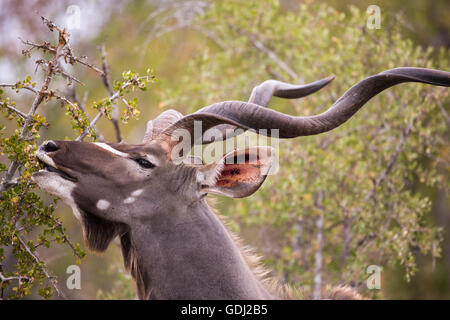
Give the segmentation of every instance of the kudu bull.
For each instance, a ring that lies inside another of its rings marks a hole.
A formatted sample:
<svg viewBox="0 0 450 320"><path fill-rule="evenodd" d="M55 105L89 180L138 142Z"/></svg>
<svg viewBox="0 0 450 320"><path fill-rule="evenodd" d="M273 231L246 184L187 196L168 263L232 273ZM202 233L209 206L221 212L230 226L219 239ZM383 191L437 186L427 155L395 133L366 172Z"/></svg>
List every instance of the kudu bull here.
<svg viewBox="0 0 450 320"><path fill-rule="evenodd" d="M395 68L367 78L354 85L326 111L318 115L298 117L288 115L266 108L272 96L284 98L299 98L315 92L331 82L332 77L300 86L269 80L255 87L248 102L228 101L213 104L185 117L173 110L167 111L148 123L143 144L113 144L65 141L47 141L39 149L37 156L45 168L33 175L33 179L42 189L61 198L71 207L80 221L87 246L94 251L104 251L115 237L119 237L125 265L129 269L137 284L139 299L260 299L289 298L287 292L262 275L252 257L240 248L236 240L206 202L205 196L210 192L233 197L245 197L255 192L266 178L267 169L272 165L273 153L267 146L261 154L259 147L236 150L224 156L222 160L208 165L200 163L174 163L171 152L179 141L172 136L178 128L193 133L194 121L202 121L202 134L208 130L217 129L224 139L236 135L235 129L267 129L269 135L272 129L278 129L280 139L324 133L338 127L350 118L371 98L389 87L405 82L417 82L440 86L450 86L450 72L419 68ZM330 298L357 298L357 294L343 288L334 290ZM227 161L243 154L246 160L242 163ZM191 147L196 143L210 143L211 139L191 142Z"/></svg>

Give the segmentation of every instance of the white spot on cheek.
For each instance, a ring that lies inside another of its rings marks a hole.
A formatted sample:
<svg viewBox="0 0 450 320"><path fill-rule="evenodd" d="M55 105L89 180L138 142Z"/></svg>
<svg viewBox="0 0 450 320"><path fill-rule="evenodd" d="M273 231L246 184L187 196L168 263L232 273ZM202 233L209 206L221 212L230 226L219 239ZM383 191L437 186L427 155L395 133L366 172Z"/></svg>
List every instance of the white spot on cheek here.
<svg viewBox="0 0 450 320"><path fill-rule="evenodd" d="M106 200L102 199L98 201L96 205L99 210L105 210L109 208L110 204L110 202Z"/></svg>
<svg viewBox="0 0 450 320"><path fill-rule="evenodd" d="M137 197L139 196L143 193L143 189L138 189L134 191L131 193L132 198L133 197Z"/></svg>
<svg viewBox="0 0 450 320"><path fill-rule="evenodd" d="M130 204L132 203L137 199L133 197L129 197L127 198L122 202L125 204Z"/></svg>

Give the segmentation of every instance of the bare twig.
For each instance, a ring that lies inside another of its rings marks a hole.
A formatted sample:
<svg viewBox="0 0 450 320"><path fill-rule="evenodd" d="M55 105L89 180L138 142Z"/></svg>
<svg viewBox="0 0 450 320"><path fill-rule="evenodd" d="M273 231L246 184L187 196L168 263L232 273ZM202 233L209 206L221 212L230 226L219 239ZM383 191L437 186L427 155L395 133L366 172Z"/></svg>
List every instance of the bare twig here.
<svg viewBox="0 0 450 320"><path fill-rule="evenodd" d="M106 88L109 96L111 96L113 95L113 91L110 82L109 75L109 71L110 69L108 63L107 65L106 56L107 55L106 52L105 46L106 45L102 44L101 49L101 56L103 73L101 77Z"/></svg>
<svg viewBox="0 0 450 320"><path fill-rule="evenodd" d="M0 87L5 87L10 88L16 90L25 89L34 93L37 94L40 92L34 88L29 86L17 87L16 84L10 84L2 83L1 85L0 83Z"/></svg>
<svg viewBox="0 0 450 320"><path fill-rule="evenodd" d="M21 52L29 56L29 55L33 49L40 49L45 51L49 51L51 53L56 54L57 49L50 45L49 43L45 42L42 44L35 43L28 40L24 40L19 38L24 45L26 45L30 46L30 49L24 50ZM91 69L100 74L103 74L103 71L95 65L84 60L86 57L81 58L71 55L69 60L72 65L75 62L79 63Z"/></svg>
<svg viewBox="0 0 450 320"><path fill-rule="evenodd" d="M68 78L68 85L71 85L73 81L79 84L84 85L82 82L73 76L64 71L64 69L61 69L61 65L59 63L59 68L58 73L59 73L65 77L67 80Z"/></svg>
<svg viewBox="0 0 450 320"><path fill-rule="evenodd" d="M102 70L99 69L99 68L92 64L82 60L76 57L73 57L74 60L79 63L85 66L90 68L100 74L103 74Z"/></svg>
<svg viewBox="0 0 450 320"><path fill-rule="evenodd" d="M106 54L105 46L104 43L101 47L101 51L102 67L103 71L102 78L104 84L107 90L109 98L110 97L114 94L110 82L109 71L110 69L108 63L107 65ZM118 113L119 115L117 103L116 105L116 102L112 107L112 118L111 120L114 126L116 137L117 142L122 142L122 138L119 124Z"/></svg>

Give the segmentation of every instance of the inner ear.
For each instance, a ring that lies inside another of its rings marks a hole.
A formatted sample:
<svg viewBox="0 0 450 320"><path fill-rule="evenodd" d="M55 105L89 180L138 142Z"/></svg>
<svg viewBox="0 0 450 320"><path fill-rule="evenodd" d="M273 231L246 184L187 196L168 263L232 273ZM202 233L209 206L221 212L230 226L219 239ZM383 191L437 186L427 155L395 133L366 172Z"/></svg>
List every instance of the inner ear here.
<svg viewBox="0 0 450 320"><path fill-rule="evenodd" d="M234 151L232 155L226 157L221 171L216 180L216 186L232 187L236 183L248 182L249 183L255 180L262 174L261 170L264 165L264 161L261 161L261 156L257 153L247 148L244 152Z"/></svg>
<svg viewBox="0 0 450 320"><path fill-rule="evenodd" d="M226 155L214 168L214 179L204 186L204 191L235 197L245 197L254 193L261 185L264 181L273 163L274 153L273 149L269 147L255 147L242 150L236 150Z"/></svg>

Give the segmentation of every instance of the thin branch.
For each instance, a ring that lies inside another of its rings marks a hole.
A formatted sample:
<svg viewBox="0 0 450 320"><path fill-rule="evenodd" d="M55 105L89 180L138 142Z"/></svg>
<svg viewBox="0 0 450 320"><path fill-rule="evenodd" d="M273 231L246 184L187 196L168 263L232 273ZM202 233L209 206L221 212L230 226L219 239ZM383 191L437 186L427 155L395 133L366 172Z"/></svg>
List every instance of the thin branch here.
<svg viewBox="0 0 450 320"><path fill-rule="evenodd" d="M37 252L35 253L34 254L19 234L16 233L15 235L19 241L21 245L33 259L41 269L44 274L58 294L60 296L64 299L66 299L66 297L63 292L59 289L56 283L55 277L50 275L44 266L42 261L38 256Z"/></svg>
<svg viewBox="0 0 450 320"><path fill-rule="evenodd" d="M90 122L92 121L84 106L85 102L86 95L85 94L84 102L81 102L78 98L76 94L75 87L71 86L69 89L69 94L72 98L79 108L81 110L85 113L87 117ZM105 140L104 136L97 127L94 122L93 126L92 124L91 126L96 135L96 137L100 142L104 142ZM64 101L71 102L70 101L66 99L67 100L62 100ZM62 96L61 99L63 98Z"/></svg>
<svg viewBox="0 0 450 320"><path fill-rule="evenodd" d="M316 239L317 242L315 254L314 275L314 285L313 298L319 300L317 299L321 299L322 275L323 255L323 231L324 217L322 213L321 213L316 221L317 234ZM322 211L323 211L322 201L323 199L323 191L319 191L317 195L316 203L316 207Z"/></svg>
<svg viewBox="0 0 450 320"><path fill-rule="evenodd" d="M30 278L25 276L10 276L8 277L4 276L0 271L0 282L2 283L8 281L18 280L19 282L19 286L23 279L30 281Z"/></svg>
<svg viewBox="0 0 450 320"><path fill-rule="evenodd" d="M57 29L59 33L60 42L62 42L66 45L64 46L65 50L63 55L56 55L57 59L58 68L58 72L62 74L68 81L69 93L77 103L79 105L75 105L70 101L63 96L54 95L59 99L64 102L72 106L72 108L79 109L90 119L84 107L78 99L76 95L75 87L72 80L78 83L83 84L78 80L72 76L67 73L66 68L62 62L63 58L65 63L73 64L75 61L79 62L76 57L73 56L73 51L69 43L69 34L64 30L59 29L54 23L50 21L43 17L41 17L44 23L49 27L50 31L53 31L53 29ZM98 137L100 141L104 141L104 138L95 125L92 126L92 128ZM88 66L96 71L98 68L92 65ZM99 73L103 76L103 70Z"/></svg>
<svg viewBox="0 0 450 320"><path fill-rule="evenodd" d="M40 49L45 51L49 51L51 53L56 54L57 49L50 45L49 43L45 42L42 44L35 43L28 40L24 40L20 38L19 39L24 45L28 45L32 48L25 50L22 51L23 54L29 55L33 49ZM84 60L82 60L87 58L85 57L81 57L81 58L71 55L69 60L71 65L75 62L79 63L89 68L102 75L103 71L95 65Z"/></svg>
<svg viewBox="0 0 450 320"><path fill-rule="evenodd" d="M394 151L390 156L388 163L386 167L377 178L375 181L373 190L367 193L363 200L366 202L376 196L376 189L383 183L394 167L395 164L398 157L403 150L404 145L407 137L411 134L413 125L421 115L423 113L420 113L410 121L406 126L402 132L400 139Z"/></svg>
<svg viewBox="0 0 450 320"><path fill-rule="evenodd" d="M5 103L4 106L11 111L17 114L23 118L25 119L27 115L19 110Z"/></svg>
<svg viewBox="0 0 450 320"><path fill-rule="evenodd" d="M58 64L59 69L63 75L69 80L67 92L77 104L76 105L62 95L53 94L55 97L63 102L72 106L72 108L79 109L88 117L89 121L91 121L89 115L83 105L79 100L76 93L75 85L71 82L74 78L65 72L66 67L62 64L61 57L57 60ZM103 134L102 134L95 125L92 127L99 141L105 141ZM77 81L76 82L83 84L81 82ZM103 73L101 76L103 77Z"/></svg>
<svg viewBox="0 0 450 320"><path fill-rule="evenodd" d="M62 236L64 242L71 248L73 252L78 258L82 259L84 257L80 256L80 255L76 249L74 244L70 241L69 237L66 233L62 224L56 217L53 221L54 225L51 229L52 231L58 229ZM23 229L25 228L21 227L20 228L16 228L16 232L19 232L25 230ZM34 246L35 249L41 246L43 244L41 243L38 244ZM38 209L36 205L31 204L33 208Z"/></svg>
<svg viewBox="0 0 450 320"><path fill-rule="evenodd" d="M304 82L303 78L296 73L292 68L290 68L286 62L279 58L277 54L266 46L265 46L263 42L258 39L256 35L247 32L239 28L229 24L229 28L237 33L242 36L246 36L256 49L257 49L265 54L283 70L288 74L298 83L302 83Z"/></svg>
<svg viewBox="0 0 450 320"><path fill-rule="evenodd" d="M106 57L107 53L106 55L105 45L103 44L102 43L101 50L101 56L103 73L101 77L106 88L109 96L111 96L113 95L113 91L110 82L109 75L109 71L110 69L108 63L107 65Z"/></svg>
<svg viewBox="0 0 450 320"><path fill-rule="evenodd" d="M34 94L38 94L40 92L34 88L29 86L17 87L16 88L16 84L12 84L0 83L0 87L4 87L14 89L12 90L16 90L25 89L34 93Z"/></svg>
<svg viewBox="0 0 450 320"><path fill-rule="evenodd" d="M449 124L450 126L450 117L448 113L444 108L441 103L440 100L436 99L435 101L442 114L446 120L448 126Z"/></svg>
<svg viewBox="0 0 450 320"><path fill-rule="evenodd" d="M209 39L210 39L215 43L222 49L224 50L228 48L227 47L225 43L217 36L217 34L212 31L198 26L192 25L190 28L195 31L197 31L201 33L206 37Z"/></svg>
<svg viewBox="0 0 450 320"><path fill-rule="evenodd" d="M346 213L343 219L343 231L342 238L344 246L344 248L341 254L340 258L341 262L341 266L344 268L350 253L350 244L352 239L351 234L352 217L348 217Z"/></svg>
<svg viewBox="0 0 450 320"><path fill-rule="evenodd" d="M22 50L22 54L26 55L29 57L31 53L32 50L37 49L43 50L44 52L48 51L51 53L55 54L56 52L56 48L52 46L51 45L50 43L46 42L45 42L42 44L35 43L28 40L23 40L23 39L19 37L18 39L25 45L30 46L30 48L25 50Z"/></svg>
<svg viewBox="0 0 450 320"><path fill-rule="evenodd" d="M79 63L89 68L90 68L98 73L102 75L103 74L102 70L97 67L94 65L85 61L81 60L80 58L74 57L73 58L74 60Z"/></svg>
<svg viewBox="0 0 450 320"><path fill-rule="evenodd" d="M149 78L147 77L149 76L139 76L141 77L134 78L124 83L121 88L123 90L127 88L133 84L139 79ZM100 119L104 113L103 111L99 111L95 118L91 121L90 125L91 129ZM116 99L120 96L120 91L122 90L117 90L108 99L111 103L114 103ZM74 140L77 141L81 141L86 137L89 132L86 128L81 135Z"/></svg>
<svg viewBox="0 0 450 320"><path fill-rule="evenodd" d="M103 112L100 111L94 118L90 123L89 127L90 126L93 130L95 128L96 124L101 117L102 117L103 113ZM89 130L85 129L80 136L75 139L75 141L83 141L83 140L87 135L89 132Z"/></svg>
<svg viewBox="0 0 450 320"><path fill-rule="evenodd" d="M110 97L114 94L114 93L112 89L110 81L109 72L110 69L106 59L106 53L105 46L106 45L102 44L101 49L101 56L103 73L102 78L104 84L107 90L109 98ZM117 142L122 142L122 138L118 118L119 111L118 113L118 106L117 104L113 104L112 108L113 108L112 116L111 120L114 126L116 137Z"/></svg>
<svg viewBox="0 0 450 320"><path fill-rule="evenodd" d="M76 249L74 244L72 243L67 235L64 230L64 228L61 222L57 220L55 220L55 229L57 228L60 232L62 236L63 240L72 250L75 255L80 259L84 258L81 256L80 255Z"/></svg>
<svg viewBox="0 0 450 320"><path fill-rule="evenodd" d="M79 80L73 76L64 71L63 68L61 71L61 66L59 63L59 67L58 72L59 73L65 77L69 81L69 85L71 85L73 81L80 84L84 86L84 83L83 83Z"/></svg>

